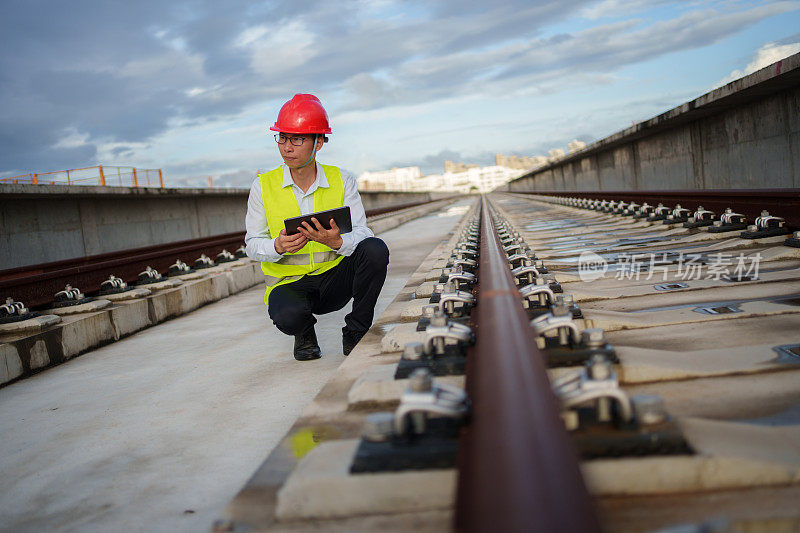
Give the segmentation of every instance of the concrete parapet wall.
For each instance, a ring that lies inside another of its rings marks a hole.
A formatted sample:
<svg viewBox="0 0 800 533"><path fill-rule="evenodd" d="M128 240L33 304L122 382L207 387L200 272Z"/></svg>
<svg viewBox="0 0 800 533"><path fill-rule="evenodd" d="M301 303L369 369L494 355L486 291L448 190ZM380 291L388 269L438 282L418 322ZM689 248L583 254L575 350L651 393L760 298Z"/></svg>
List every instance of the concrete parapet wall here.
<svg viewBox="0 0 800 533"><path fill-rule="evenodd" d="M249 189L171 189L10 184L0 186L0 270L140 247L243 231ZM448 196L440 193L364 192L362 196L366 210L430 200Z"/></svg>
<svg viewBox="0 0 800 533"><path fill-rule="evenodd" d="M455 194L451 192L403 192L381 191L361 191L360 194L366 210L390 207L405 204L420 202L437 200L451 197Z"/></svg>
<svg viewBox="0 0 800 533"><path fill-rule="evenodd" d="M99 254L126 249L204 237L243 230L248 190L237 189L166 189L111 187L83 187L51 185L2 185L0 192L0 270L28 265Z"/></svg>
<svg viewBox="0 0 800 533"><path fill-rule="evenodd" d="M800 54L796 54L644 122L593 143L580 151L517 178L501 189L510 191L667 190L674 189L800 188Z"/></svg>

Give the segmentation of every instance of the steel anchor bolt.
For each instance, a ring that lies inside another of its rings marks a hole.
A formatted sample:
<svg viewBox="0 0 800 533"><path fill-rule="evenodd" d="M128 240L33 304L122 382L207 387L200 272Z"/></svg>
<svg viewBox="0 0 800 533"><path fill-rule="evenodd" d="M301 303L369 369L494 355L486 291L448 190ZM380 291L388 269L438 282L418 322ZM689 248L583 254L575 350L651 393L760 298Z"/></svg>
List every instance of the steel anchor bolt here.
<svg viewBox="0 0 800 533"><path fill-rule="evenodd" d="M666 420L667 416L665 405L663 400L660 396L654 395L636 395L630 398L636 419L641 425L650 425L662 423Z"/></svg>
<svg viewBox="0 0 800 533"><path fill-rule="evenodd" d="M386 442L394 435L394 413L388 412L379 412L367 415L362 432L362 436L366 441L373 442Z"/></svg>

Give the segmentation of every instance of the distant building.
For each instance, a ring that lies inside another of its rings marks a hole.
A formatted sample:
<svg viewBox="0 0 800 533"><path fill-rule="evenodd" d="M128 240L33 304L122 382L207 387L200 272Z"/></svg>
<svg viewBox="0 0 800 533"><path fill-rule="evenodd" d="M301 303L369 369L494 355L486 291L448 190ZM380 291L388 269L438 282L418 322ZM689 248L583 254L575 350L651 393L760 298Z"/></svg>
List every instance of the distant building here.
<svg viewBox="0 0 800 533"><path fill-rule="evenodd" d="M471 168L479 168L474 164L467 164L459 162L454 162L447 160L444 164L445 172L463 172Z"/></svg>
<svg viewBox="0 0 800 533"><path fill-rule="evenodd" d="M383 190L396 191L409 190L409 185L422 177L421 172L419 167L394 167L388 170L373 172L365 172L360 175L358 179L359 189L367 191L372 190Z"/></svg>
<svg viewBox="0 0 800 533"><path fill-rule="evenodd" d="M576 139L568 143L568 152L571 154L585 148L586 144L585 142L580 141Z"/></svg>
<svg viewBox="0 0 800 533"><path fill-rule="evenodd" d="M498 153L495 156L495 165L508 168L527 170L541 166L547 163L548 159L544 156L524 156L506 155Z"/></svg>
<svg viewBox="0 0 800 533"><path fill-rule="evenodd" d="M538 155L531 158L533 162L534 163L533 168L537 168L545 165L549 162L548 158L549 157Z"/></svg>
<svg viewBox="0 0 800 533"><path fill-rule="evenodd" d="M394 168L388 171L370 172L363 172L358 179L360 190L367 191L389 190L396 191L438 191L467 193L472 192L487 192L523 174L525 169L513 169L501 166L496 166L479 167L473 164L446 164L446 171L442 174L422 176L418 167ZM447 168L455 168L461 170L448 172Z"/></svg>

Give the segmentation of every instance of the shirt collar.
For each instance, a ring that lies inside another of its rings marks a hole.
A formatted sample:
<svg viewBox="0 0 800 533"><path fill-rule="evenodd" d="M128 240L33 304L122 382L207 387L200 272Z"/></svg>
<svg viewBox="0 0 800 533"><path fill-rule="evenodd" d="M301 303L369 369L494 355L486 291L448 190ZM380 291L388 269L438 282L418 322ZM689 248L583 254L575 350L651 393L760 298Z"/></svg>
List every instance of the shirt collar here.
<svg viewBox="0 0 800 533"><path fill-rule="evenodd" d="M316 162L316 179L309 189L309 193L318 187L329 188L329 183L320 162ZM283 188L295 185L291 177L290 169L284 164L282 164L284 170L282 186Z"/></svg>

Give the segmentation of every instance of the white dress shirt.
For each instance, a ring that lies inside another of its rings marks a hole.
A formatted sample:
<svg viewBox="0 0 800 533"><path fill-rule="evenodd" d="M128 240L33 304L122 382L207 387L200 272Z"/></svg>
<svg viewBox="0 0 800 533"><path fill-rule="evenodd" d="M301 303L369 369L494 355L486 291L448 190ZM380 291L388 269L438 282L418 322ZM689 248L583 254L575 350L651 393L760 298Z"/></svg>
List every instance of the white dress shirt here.
<svg viewBox="0 0 800 533"><path fill-rule="evenodd" d="M247 256L258 261L275 262L284 256L275 250L274 237L270 234L261 189L260 179L256 177L251 187L248 202L248 208L245 222L246 228L245 242ZM366 224L366 214L358 191L356 177L342 169L341 173L344 184L344 206L349 206L352 223L352 231L341 235L342 241L341 247L335 251L338 255L348 256L352 254L358 244L363 240L374 235ZM316 179L305 193L293 182L289 168L285 165L280 165L283 170L283 180L282 187L291 187L297 200L302 215L313 213L313 193L320 187L330 187L327 178L321 165L316 162Z"/></svg>

